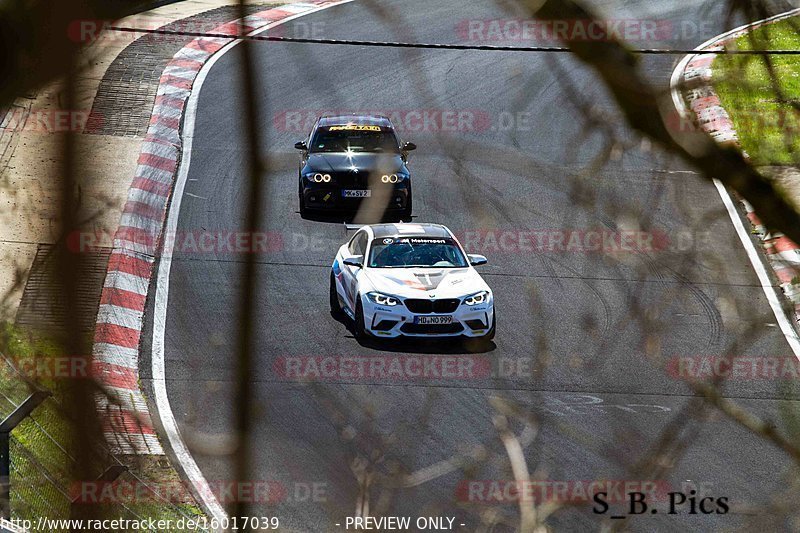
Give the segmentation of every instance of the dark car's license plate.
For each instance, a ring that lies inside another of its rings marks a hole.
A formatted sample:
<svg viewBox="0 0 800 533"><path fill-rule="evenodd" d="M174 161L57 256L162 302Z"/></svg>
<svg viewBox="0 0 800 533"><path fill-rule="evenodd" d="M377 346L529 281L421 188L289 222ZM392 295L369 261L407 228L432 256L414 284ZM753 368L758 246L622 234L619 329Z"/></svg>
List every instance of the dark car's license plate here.
<svg viewBox="0 0 800 533"><path fill-rule="evenodd" d="M343 190L342 193L343 197L348 198L366 198L371 197L371 190Z"/></svg>

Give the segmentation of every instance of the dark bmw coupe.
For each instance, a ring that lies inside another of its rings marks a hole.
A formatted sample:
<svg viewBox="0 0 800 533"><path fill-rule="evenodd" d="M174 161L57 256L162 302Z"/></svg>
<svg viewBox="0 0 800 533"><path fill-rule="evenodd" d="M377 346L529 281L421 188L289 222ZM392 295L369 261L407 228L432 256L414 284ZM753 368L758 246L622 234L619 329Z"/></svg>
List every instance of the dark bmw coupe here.
<svg viewBox="0 0 800 533"><path fill-rule="evenodd" d="M302 152L299 168L299 204L301 216L305 216L309 211L356 211L366 202L377 212L392 213L402 218L410 218L412 210L412 190L410 173L407 167L407 153L417 148L410 142L401 143L390 120L386 117L377 115L324 115L317 120L307 140L296 143L294 147Z"/></svg>

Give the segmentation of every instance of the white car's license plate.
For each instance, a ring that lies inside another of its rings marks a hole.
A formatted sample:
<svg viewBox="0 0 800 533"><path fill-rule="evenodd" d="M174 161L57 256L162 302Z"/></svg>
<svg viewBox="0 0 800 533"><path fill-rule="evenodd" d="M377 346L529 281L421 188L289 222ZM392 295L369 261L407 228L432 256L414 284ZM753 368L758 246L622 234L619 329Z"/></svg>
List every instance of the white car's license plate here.
<svg viewBox="0 0 800 533"><path fill-rule="evenodd" d="M343 190L342 193L344 198L366 198L371 197L371 190Z"/></svg>
<svg viewBox="0 0 800 533"><path fill-rule="evenodd" d="M414 324L427 325L436 325L453 324L453 316L418 316L414 318Z"/></svg>

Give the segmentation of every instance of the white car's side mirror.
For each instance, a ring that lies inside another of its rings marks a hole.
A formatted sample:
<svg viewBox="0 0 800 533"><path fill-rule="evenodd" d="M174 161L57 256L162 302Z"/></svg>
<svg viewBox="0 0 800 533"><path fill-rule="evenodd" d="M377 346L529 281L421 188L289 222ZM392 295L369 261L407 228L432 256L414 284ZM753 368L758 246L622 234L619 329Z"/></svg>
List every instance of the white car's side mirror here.
<svg viewBox="0 0 800 533"><path fill-rule="evenodd" d="M344 259L343 262L345 265L357 268L362 268L363 264L364 256L353 256Z"/></svg>
<svg viewBox="0 0 800 533"><path fill-rule="evenodd" d="M488 263L488 259L484 256L475 254L468 255L471 266L479 266L484 265Z"/></svg>

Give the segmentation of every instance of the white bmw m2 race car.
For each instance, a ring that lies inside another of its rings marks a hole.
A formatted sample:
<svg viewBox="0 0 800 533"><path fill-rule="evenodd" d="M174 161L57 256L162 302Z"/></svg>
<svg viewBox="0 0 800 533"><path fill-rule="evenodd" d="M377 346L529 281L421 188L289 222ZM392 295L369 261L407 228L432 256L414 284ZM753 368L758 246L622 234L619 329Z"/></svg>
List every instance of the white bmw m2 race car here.
<svg viewBox="0 0 800 533"><path fill-rule="evenodd" d="M400 223L361 226L349 242L339 249L330 274L330 304L333 315L345 313L353 320L355 336L361 339L369 337L452 337L461 336L489 340L494 337L496 326L492 291L474 268L487 262L484 256L467 254L449 228L436 224Z"/></svg>

